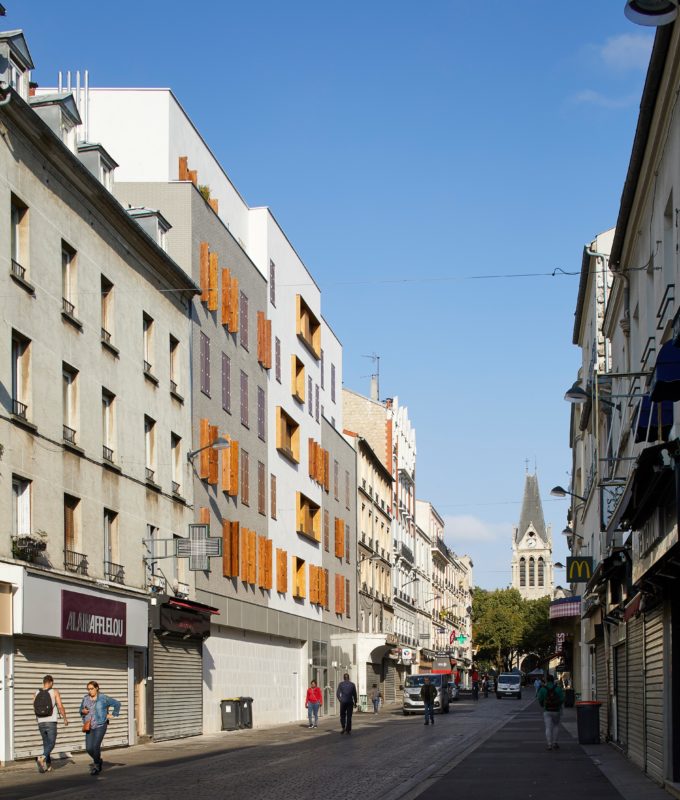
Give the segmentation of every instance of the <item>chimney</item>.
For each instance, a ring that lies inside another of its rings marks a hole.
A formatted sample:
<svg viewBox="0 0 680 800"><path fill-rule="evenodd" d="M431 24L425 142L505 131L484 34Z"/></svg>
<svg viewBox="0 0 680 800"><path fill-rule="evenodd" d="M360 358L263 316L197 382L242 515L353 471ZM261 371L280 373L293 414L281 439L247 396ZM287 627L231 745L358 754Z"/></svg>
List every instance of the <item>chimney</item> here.
<svg viewBox="0 0 680 800"><path fill-rule="evenodd" d="M36 91L39 85L37 82L33 81L29 82L29 96L32 97L36 95Z"/></svg>
<svg viewBox="0 0 680 800"><path fill-rule="evenodd" d="M377 402L379 401L379 390L378 375L374 374L371 375L370 394L370 399Z"/></svg>

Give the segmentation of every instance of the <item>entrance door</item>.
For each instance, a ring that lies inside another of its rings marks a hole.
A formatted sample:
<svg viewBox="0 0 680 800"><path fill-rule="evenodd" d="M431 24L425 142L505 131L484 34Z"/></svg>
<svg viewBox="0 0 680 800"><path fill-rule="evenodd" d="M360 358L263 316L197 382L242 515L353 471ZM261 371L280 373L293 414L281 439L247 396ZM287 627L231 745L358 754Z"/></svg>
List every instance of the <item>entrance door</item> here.
<svg viewBox="0 0 680 800"><path fill-rule="evenodd" d="M321 689L323 698L322 706L321 708L323 715L328 715L329 711L329 693L330 695L328 684L328 669L321 667L313 667L312 672L312 679L316 681L317 686Z"/></svg>

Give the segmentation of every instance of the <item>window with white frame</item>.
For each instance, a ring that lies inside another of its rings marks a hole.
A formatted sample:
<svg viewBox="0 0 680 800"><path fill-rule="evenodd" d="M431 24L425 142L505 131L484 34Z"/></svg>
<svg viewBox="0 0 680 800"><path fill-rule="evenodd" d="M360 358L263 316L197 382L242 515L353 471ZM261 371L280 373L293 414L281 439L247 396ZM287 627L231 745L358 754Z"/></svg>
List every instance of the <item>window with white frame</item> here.
<svg viewBox="0 0 680 800"><path fill-rule="evenodd" d="M171 432L171 457L172 479L172 490L174 494L181 495L182 483L181 477L182 465L182 440L180 436Z"/></svg>
<svg viewBox="0 0 680 800"><path fill-rule="evenodd" d="M115 511L105 508L103 512L104 557L104 568L107 578L115 577L116 569L119 565L118 519L118 515Z"/></svg>
<svg viewBox="0 0 680 800"><path fill-rule="evenodd" d="M111 344L114 336L114 315L113 311L114 295L113 291L114 287L112 282L107 279L104 275L101 275L101 340L107 344Z"/></svg>
<svg viewBox="0 0 680 800"><path fill-rule="evenodd" d="M28 419L28 410L30 403L30 340L18 332L13 330L11 346L12 372L12 398L13 404L12 413L24 419Z"/></svg>
<svg viewBox="0 0 680 800"><path fill-rule="evenodd" d="M75 316L76 312L76 291L77 287L76 282L76 253L74 249L62 241L61 251L62 257L62 310L70 316Z"/></svg>
<svg viewBox="0 0 680 800"><path fill-rule="evenodd" d="M179 394L179 387L181 386L180 369L180 341L170 334L169 337L169 355L170 377L170 391L175 394Z"/></svg>
<svg viewBox="0 0 680 800"><path fill-rule="evenodd" d="M150 417L145 415L144 420L145 450L145 479L156 483L155 477L156 465L155 430L156 422Z"/></svg>
<svg viewBox="0 0 680 800"><path fill-rule="evenodd" d="M102 387L102 434L103 456L104 461L113 463L115 455L116 444L115 417L115 395Z"/></svg>
<svg viewBox="0 0 680 800"><path fill-rule="evenodd" d="M76 438L78 427L78 371L70 365L62 363L63 411L63 435L64 441L70 444L76 444Z"/></svg>
<svg viewBox="0 0 680 800"><path fill-rule="evenodd" d="M143 345L144 359L143 368L145 373L152 374L153 365L154 361L153 356L153 328L154 322L153 318L144 312L143 315Z"/></svg>
<svg viewBox="0 0 680 800"><path fill-rule="evenodd" d="M12 195L11 200L11 228L10 235L12 267L12 274L21 279L26 279L29 265L28 228L28 207L18 198Z"/></svg>
<svg viewBox="0 0 680 800"><path fill-rule="evenodd" d="M18 476L12 475L12 533L14 537L31 535L31 481Z"/></svg>

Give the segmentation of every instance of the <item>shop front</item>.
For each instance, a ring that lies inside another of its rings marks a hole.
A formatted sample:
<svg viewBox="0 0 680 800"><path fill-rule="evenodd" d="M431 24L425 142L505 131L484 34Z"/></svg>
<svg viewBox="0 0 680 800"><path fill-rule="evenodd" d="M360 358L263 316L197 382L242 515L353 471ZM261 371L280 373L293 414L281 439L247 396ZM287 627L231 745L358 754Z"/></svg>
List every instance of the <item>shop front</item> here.
<svg viewBox="0 0 680 800"><path fill-rule="evenodd" d="M149 610L150 627L149 660L150 691L148 695L150 727L154 741L159 741L199 735L203 733L203 642L210 634L210 618L218 610L193 601L161 595L151 599Z"/></svg>
<svg viewBox="0 0 680 800"><path fill-rule="evenodd" d="M21 570L12 583L14 590L11 633L4 642L2 654L3 666L13 678L13 683L0 699L5 709L0 718L6 721L3 761L33 757L43 752L32 706L35 691L42 686L43 675L49 674L54 677L55 686L60 692L71 726L60 726L57 753L76 752L84 749L84 738L80 729L78 710L89 680L98 681L101 691L121 701L120 715L112 720L105 741L105 747L128 745L136 741L137 731L135 722L139 715L138 701L142 676L135 676L135 662L145 658L147 638L147 601L143 599L92 588L85 584L67 583L48 575Z"/></svg>

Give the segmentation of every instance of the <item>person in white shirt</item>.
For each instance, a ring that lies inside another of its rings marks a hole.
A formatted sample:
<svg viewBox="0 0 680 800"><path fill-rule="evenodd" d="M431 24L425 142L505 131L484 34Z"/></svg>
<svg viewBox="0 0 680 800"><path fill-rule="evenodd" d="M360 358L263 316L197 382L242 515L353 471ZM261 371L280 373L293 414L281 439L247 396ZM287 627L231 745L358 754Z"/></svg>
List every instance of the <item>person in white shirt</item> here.
<svg viewBox="0 0 680 800"><path fill-rule="evenodd" d="M36 720L43 743L43 754L36 759L38 768L41 773L52 771L51 760L51 753L56 745L58 716L62 718L65 726L69 725L59 691L53 688L54 681L52 675L45 675L43 679L43 687L35 692L33 703Z"/></svg>

